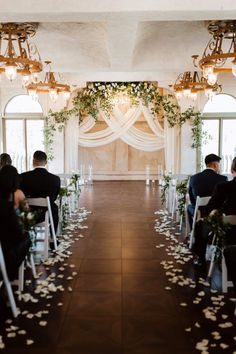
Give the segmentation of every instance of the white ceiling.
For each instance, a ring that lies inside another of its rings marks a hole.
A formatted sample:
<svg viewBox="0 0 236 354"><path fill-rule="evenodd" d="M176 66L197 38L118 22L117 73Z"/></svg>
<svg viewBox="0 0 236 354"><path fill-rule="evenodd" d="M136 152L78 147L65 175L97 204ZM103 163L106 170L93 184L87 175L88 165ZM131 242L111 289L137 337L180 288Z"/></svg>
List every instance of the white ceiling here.
<svg viewBox="0 0 236 354"><path fill-rule="evenodd" d="M53 70L61 72L73 84L77 85L80 81L99 80L109 81L116 80L157 80L161 86L167 86L174 81L176 77L181 71L193 69L191 57L192 54L202 54L209 37L204 21L211 19L223 19L236 18L236 1L232 0L167 0L123 0L117 1L113 0L45 0L35 1L29 0L13 1L1 3L0 22L10 21L19 22L39 22L37 33L33 41L37 46L43 60L51 60Z"/></svg>

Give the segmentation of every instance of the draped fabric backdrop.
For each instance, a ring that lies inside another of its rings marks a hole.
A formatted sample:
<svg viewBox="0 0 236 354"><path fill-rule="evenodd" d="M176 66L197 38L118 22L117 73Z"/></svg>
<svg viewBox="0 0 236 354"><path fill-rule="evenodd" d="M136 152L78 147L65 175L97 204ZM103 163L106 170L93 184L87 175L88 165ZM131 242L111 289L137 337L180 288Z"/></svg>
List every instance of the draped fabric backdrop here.
<svg viewBox="0 0 236 354"><path fill-rule="evenodd" d="M78 145L85 147L97 147L112 143L116 140L120 139L134 148L143 151L150 152L154 152L164 148L165 152L165 169L172 172L177 173L179 166L179 156L178 152L179 146L179 131L175 128L169 128L166 121L163 129L157 119L153 115L148 108L144 106L140 103L137 107L131 107L125 114L120 110L118 106L115 106L112 113L108 117L104 112L100 111L100 115L108 127L96 132L88 132L93 128L96 123L93 117L89 116L78 126L78 117L71 117L67 124L65 132L65 163L66 173L69 173L73 170L78 170ZM148 133L138 129L134 125L142 113L148 125L153 133Z"/></svg>

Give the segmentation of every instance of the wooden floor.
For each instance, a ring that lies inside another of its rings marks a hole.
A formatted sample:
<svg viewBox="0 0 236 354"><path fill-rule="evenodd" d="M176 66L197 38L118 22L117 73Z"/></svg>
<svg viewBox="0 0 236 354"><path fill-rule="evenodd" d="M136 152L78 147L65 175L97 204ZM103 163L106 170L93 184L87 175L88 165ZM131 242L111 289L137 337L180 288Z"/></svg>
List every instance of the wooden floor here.
<svg viewBox="0 0 236 354"><path fill-rule="evenodd" d="M78 274L71 283L72 292L65 291L55 295L46 327L40 327L37 321L20 318L13 325L26 328L34 342L33 346L26 346L20 337L6 339L7 354L31 353L36 354L145 354L181 354L200 353L195 349L196 343L207 338L213 346L207 351L202 353L233 353L236 347L233 337L236 333L235 328L235 321L232 315L233 305L228 299L232 294L226 296L226 304L217 313L217 321L205 320L201 309L212 304L210 289L199 285L196 289L171 285L172 290L168 291L164 288L170 285L160 262L166 259L170 259L163 248L154 247L161 243L168 244L164 237L154 231L155 218L154 211L161 208L158 188L146 187L144 182L96 182L94 185L83 189L79 204L92 212L87 221L88 229L79 230L85 237L71 246L72 253L69 263L74 264ZM190 263L184 266L184 272L196 280L199 274ZM199 292L204 290L206 294L200 305L191 303ZM234 323L232 328L220 329L218 324L226 321ZM213 340L212 331L220 332L222 339ZM230 346L225 349L221 348L220 343ZM53 270L57 275L59 270L56 266ZM61 307L54 305L59 302L64 303ZM185 328L191 328L191 332L186 332ZM184 301L188 306L180 306ZM230 315L224 320L222 315Z"/></svg>

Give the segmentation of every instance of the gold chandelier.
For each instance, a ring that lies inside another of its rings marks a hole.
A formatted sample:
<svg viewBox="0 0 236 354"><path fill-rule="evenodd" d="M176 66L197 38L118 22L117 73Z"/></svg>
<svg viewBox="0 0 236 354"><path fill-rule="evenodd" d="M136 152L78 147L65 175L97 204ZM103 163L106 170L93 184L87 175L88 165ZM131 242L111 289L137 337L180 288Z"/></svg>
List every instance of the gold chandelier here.
<svg viewBox="0 0 236 354"><path fill-rule="evenodd" d="M221 92L221 85L220 85L216 83L213 85L209 85L204 77L199 75L197 71L192 72L188 71L185 72L180 74L177 78L174 84L169 86L173 88L177 99L179 99L183 97L190 98L193 100L197 100L197 93L201 91L204 91L206 96L209 98L213 97L216 93Z"/></svg>
<svg viewBox="0 0 236 354"><path fill-rule="evenodd" d="M22 75L22 80L23 84L30 79L31 75L35 75L42 70L42 65L40 56L36 46L28 41L29 37L33 37L36 32L36 25L29 23L2 23L0 26L0 73L5 72L6 77L11 81L15 79L18 74Z"/></svg>
<svg viewBox="0 0 236 354"><path fill-rule="evenodd" d="M220 21L210 21L207 28L212 37L209 41L205 49L202 57L198 63L199 68L203 71L203 75L204 77L210 85L214 85L217 81L218 73L232 72L235 77L236 75L236 20L224 20ZM196 68L197 66L196 62L200 55L193 55L193 61ZM231 60L230 66L226 67L230 60Z"/></svg>
<svg viewBox="0 0 236 354"><path fill-rule="evenodd" d="M47 68L48 66L48 70L46 73L43 81L29 83L26 87L29 95L34 99L38 99L38 93L42 92L47 93L54 103L57 99L59 94L62 93L65 100L68 100L70 96L71 91L70 90L70 86L66 84L58 82L56 79L56 73L52 72L50 67L51 61L45 61Z"/></svg>

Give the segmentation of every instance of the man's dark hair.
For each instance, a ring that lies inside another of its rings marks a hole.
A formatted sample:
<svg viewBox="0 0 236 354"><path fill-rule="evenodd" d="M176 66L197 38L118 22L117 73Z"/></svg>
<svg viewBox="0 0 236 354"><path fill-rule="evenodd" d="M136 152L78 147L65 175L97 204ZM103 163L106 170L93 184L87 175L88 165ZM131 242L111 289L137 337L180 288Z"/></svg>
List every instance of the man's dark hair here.
<svg viewBox="0 0 236 354"><path fill-rule="evenodd" d="M210 154L206 156L205 159L205 164L208 165L211 163L215 162L219 162L221 159L221 157L214 154Z"/></svg>
<svg viewBox="0 0 236 354"><path fill-rule="evenodd" d="M6 165L10 165L12 164L12 160L9 154L5 153L2 153L0 156L0 168L1 168Z"/></svg>
<svg viewBox="0 0 236 354"><path fill-rule="evenodd" d="M35 151L33 157L33 159L38 161L45 162L47 161L47 156L45 152L38 150L39 151Z"/></svg>
<svg viewBox="0 0 236 354"><path fill-rule="evenodd" d="M236 172L236 157L234 157L234 158L231 165L231 171L234 172L232 171Z"/></svg>

